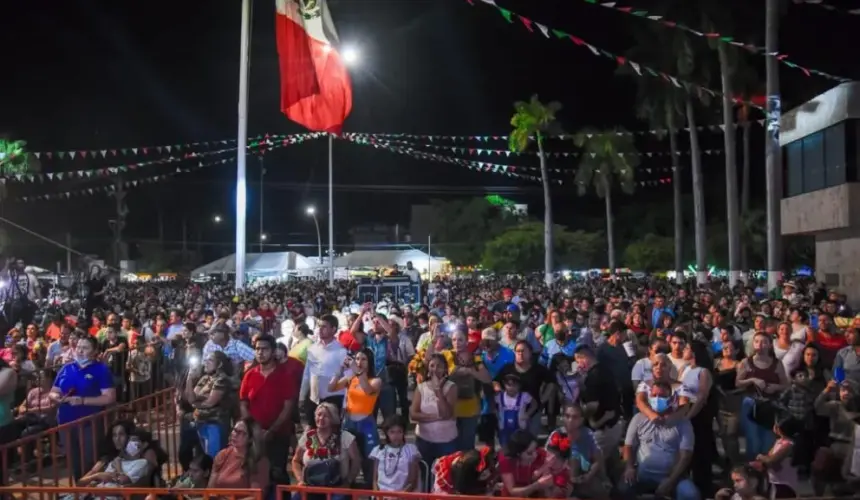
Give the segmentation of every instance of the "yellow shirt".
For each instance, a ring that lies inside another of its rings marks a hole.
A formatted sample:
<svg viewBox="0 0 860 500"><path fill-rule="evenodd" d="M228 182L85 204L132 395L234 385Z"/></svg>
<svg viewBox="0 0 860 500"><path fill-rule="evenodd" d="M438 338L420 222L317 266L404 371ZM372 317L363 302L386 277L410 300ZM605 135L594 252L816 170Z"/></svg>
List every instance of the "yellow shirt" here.
<svg viewBox="0 0 860 500"><path fill-rule="evenodd" d="M305 365L307 361L307 357L308 349L311 344L311 339L306 338L293 345L288 353L288 357L296 359L300 361Z"/></svg>
<svg viewBox="0 0 860 500"><path fill-rule="evenodd" d="M464 418L480 416L480 400L479 395L476 391L476 395L470 398L462 399L458 399L454 408L454 416L458 418ZM457 366L453 350L445 350L441 352L448 363L449 374L453 373ZM475 367L479 367L482 363L481 356L474 356Z"/></svg>

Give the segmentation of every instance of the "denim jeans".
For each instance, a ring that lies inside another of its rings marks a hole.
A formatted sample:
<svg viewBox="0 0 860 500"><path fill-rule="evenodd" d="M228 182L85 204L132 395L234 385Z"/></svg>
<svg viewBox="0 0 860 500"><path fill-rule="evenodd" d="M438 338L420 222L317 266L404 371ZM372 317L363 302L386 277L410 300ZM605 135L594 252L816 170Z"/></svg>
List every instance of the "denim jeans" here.
<svg viewBox="0 0 860 500"><path fill-rule="evenodd" d="M457 441L455 440L443 443L436 443L427 441L417 436L415 443L421 455L421 459L429 465L431 472L434 463L437 459L451 454L457 451Z"/></svg>
<svg viewBox="0 0 860 500"><path fill-rule="evenodd" d="M755 405L755 400L746 396L742 401L740 415L740 426L745 439L745 454L748 461L755 460L756 456L760 454L765 454L770 450L774 443L776 438L771 429L760 425L751 419L751 415Z"/></svg>
<svg viewBox="0 0 860 500"><path fill-rule="evenodd" d="M474 416L472 417L457 417L456 422L458 434L456 441L456 451L467 451L475 448L476 436L479 419L479 416Z"/></svg>
<svg viewBox="0 0 860 500"><path fill-rule="evenodd" d="M362 471L365 480L369 485L372 480L374 463L369 457L374 448L380 444L379 435L375 416L369 416L357 421L353 420L348 417L344 420L343 429L352 433L356 438L360 452L362 456Z"/></svg>
<svg viewBox="0 0 860 500"><path fill-rule="evenodd" d="M197 422L197 431L203 451L209 456L214 459L219 452L227 446L227 432L224 425L217 423L209 423Z"/></svg>
<svg viewBox="0 0 860 500"><path fill-rule="evenodd" d="M622 481L619 485L619 489L625 499L631 500L637 498L643 494L653 494L659 485L665 478L643 472L639 469L635 486ZM674 491L674 498L677 500L699 500L700 496L699 491L691 480L687 478L683 478L677 484Z"/></svg>
<svg viewBox="0 0 860 500"><path fill-rule="evenodd" d="M380 411L384 419L396 413L396 397L394 389L391 385L386 383L380 391L375 408L377 415Z"/></svg>

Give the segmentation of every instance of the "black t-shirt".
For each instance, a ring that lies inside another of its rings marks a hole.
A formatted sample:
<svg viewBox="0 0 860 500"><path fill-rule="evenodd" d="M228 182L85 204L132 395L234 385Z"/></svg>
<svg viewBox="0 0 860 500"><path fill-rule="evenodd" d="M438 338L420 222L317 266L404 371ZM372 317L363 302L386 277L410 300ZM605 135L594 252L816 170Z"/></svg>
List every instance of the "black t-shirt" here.
<svg viewBox="0 0 860 500"><path fill-rule="evenodd" d="M579 397L582 405L595 402L599 403L597 410L591 417L591 421L600 421L607 411L615 411L615 416L606 422L601 428L610 427L616 424L620 417L621 403L619 389L611 369L600 362L589 370L583 380Z"/></svg>
<svg viewBox="0 0 860 500"><path fill-rule="evenodd" d="M533 364L526 372L521 372L517 369L514 363L509 363L502 368L495 379L498 382L503 383L504 378L508 375L515 374L519 376L521 385L522 392L528 393L535 401L540 401L540 391L543 384L552 383L553 380L549 371L545 366L537 364Z"/></svg>
<svg viewBox="0 0 860 500"><path fill-rule="evenodd" d="M116 352L108 354L104 361L109 368L113 375L118 376L124 375L126 362L129 348L127 340L123 337L118 337L114 343L107 339L102 342L100 347L102 352L108 349L113 348L121 344L125 344L125 352Z"/></svg>
<svg viewBox="0 0 860 500"><path fill-rule="evenodd" d="M87 302L94 303L98 303L102 301L103 296L96 296L96 293L103 291L106 286L106 281L102 278L98 278L96 279L91 279L86 282L86 289L87 287L86 298Z"/></svg>

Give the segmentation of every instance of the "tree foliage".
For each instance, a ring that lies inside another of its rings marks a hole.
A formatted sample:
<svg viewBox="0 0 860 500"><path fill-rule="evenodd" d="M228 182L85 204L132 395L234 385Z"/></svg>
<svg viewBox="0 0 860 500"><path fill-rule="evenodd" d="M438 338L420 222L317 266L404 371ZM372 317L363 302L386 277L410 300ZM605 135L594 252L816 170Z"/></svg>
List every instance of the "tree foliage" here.
<svg viewBox="0 0 860 500"><path fill-rule="evenodd" d="M485 268L498 272L513 272L522 273L535 271L543 267L544 248L543 241L544 224L537 222L526 222L508 229L487 243L481 263ZM553 230L553 249L559 268L584 269L592 267L603 246L603 234L581 231L568 231L557 225Z"/></svg>
<svg viewBox="0 0 860 500"><path fill-rule="evenodd" d="M671 269L674 265L674 239L649 233L642 238L627 245L624 252L624 262L626 266L634 270L650 272L654 271Z"/></svg>
<svg viewBox="0 0 860 500"><path fill-rule="evenodd" d="M574 140L575 144L582 149L579 167L576 173L575 181L580 195L584 195L592 185L600 198L606 197L606 188L611 189L614 183L619 184L623 191L629 194L634 190L635 169L640 164L633 136L622 129L616 129L608 131L599 131L587 129L575 135Z"/></svg>
<svg viewBox="0 0 860 500"><path fill-rule="evenodd" d="M478 264L483 256L485 245L497 235L519 222L519 217L504 207L495 206L484 198L472 198L474 199L445 201L439 200L431 201L433 223L431 227L433 246L456 266Z"/></svg>
<svg viewBox="0 0 860 500"><path fill-rule="evenodd" d="M512 131L509 137L509 147L511 151L522 152L528 149L529 140L534 137L540 142L544 134L560 133L554 129L557 128L556 116L562 107L559 102L553 101L545 105L540 102L537 95L533 95L529 102L518 101L514 103L515 112L511 120Z"/></svg>
<svg viewBox="0 0 860 500"><path fill-rule="evenodd" d="M22 140L9 141L0 139L0 174L5 175L10 175L21 174L30 172L29 163L29 155L26 150L26 142Z"/></svg>

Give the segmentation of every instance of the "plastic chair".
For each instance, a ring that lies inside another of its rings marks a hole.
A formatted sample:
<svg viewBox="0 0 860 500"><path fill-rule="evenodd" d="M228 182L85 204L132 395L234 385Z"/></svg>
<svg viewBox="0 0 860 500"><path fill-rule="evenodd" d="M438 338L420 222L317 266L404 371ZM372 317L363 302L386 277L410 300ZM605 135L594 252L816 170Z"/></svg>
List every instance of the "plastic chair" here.
<svg viewBox="0 0 860 500"><path fill-rule="evenodd" d="M420 484L421 492L428 493L431 491L431 479L432 481L430 465L425 461L421 460L419 463L419 472Z"/></svg>

